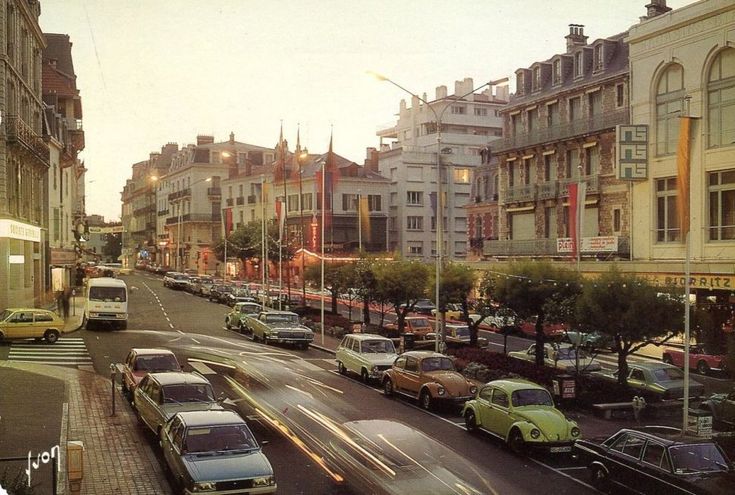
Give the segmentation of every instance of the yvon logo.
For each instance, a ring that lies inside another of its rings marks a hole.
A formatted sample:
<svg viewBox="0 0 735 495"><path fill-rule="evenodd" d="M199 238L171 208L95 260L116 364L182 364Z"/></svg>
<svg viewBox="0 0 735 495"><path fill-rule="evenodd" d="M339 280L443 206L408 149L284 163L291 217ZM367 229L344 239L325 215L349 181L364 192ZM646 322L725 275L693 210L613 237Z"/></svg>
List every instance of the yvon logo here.
<svg viewBox="0 0 735 495"><path fill-rule="evenodd" d="M31 472L36 470L43 464L47 464L53 459L59 460L60 456L60 451L59 444L51 448L50 452L44 452L36 455L36 461L32 461L32 454L30 450L28 453L28 466L25 471L28 481L28 487L31 487ZM57 470L60 471L60 466L57 461ZM0 495L4 495L1 491Z"/></svg>
<svg viewBox="0 0 735 495"><path fill-rule="evenodd" d="M9 495L7 491L0 485L0 495Z"/></svg>

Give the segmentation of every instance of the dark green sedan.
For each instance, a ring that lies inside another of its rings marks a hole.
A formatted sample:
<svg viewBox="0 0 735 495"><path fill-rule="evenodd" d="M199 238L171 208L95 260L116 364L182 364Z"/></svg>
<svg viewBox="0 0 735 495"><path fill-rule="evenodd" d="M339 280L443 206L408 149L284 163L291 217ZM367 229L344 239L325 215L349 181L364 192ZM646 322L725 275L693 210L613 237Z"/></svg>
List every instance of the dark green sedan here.
<svg viewBox="0 0 735 495"><path fill-rule="evenodd" d="M176 493L191 494L195 493L222 494L265 494L274 493L277 487L272 467L246 423L238 414L232 411L195 411L178 413L164 426L161 436L161 444L165 462L171 473L175 484Z"/></svg>

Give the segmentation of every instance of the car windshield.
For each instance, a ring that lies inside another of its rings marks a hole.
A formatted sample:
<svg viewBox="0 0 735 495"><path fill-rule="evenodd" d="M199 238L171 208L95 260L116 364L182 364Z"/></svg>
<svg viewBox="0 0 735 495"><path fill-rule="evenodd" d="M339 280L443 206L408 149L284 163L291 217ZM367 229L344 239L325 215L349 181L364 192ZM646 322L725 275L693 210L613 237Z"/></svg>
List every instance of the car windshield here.
<svg viewBox="0 0 735 495"><path fill-rule="evenodd" d="M573 348L560 348L557 352L558 360L574 360L577 358L577 354ZM583 359L587 358L586 353L581 349L578 354L579 355L579 359Z"/></svg>
<svg viewBox="0 0 735 495"><path fill-rule="evenodd" d="M451 359L447 358L439 357L430 357L422 360L421 367L422 371L451 370L455 370L454 365Z"/></svg>
<svg viewBox="0 0 735 495"><path fill-rule="evenodd" d="M362 342L362 346L361 348L363 353L395 353L395 348L393 342L388 340L367 340Z"/></svg>
<svg viewBox="0 0 735 495"><path fill-rule="evenodd" d="M175 357L172 355L165 354L167 355L146 355L138 356L135 362L134 370L137 371L158 372L171 371L180 371L180 367Z"/></svg>
<svg viewBox="0 0 735 495"><path fill-rule="evenodd" d="M513 392L511 396L512 405L515 407L534 406L538 405L547 406L553 406L554 404L550 394L546 390L534 389L521 389Z"/></svg>
<svg viewBox="0 0 735 495"><path fill-rule="evenodd" d="M294 322L294 323L298 322L298 315L293 315L280 314L276 315L267 315L267 322Z"/></svg>
<svg viewBox="0 0 735 495"><path fill-rule="evenodd" d="M243 313L252 313L257 312L260 310L260 306L259 306L255 304L245 304L241 306L240 307L240 312Z"/></svg>
<svg viewBox="0 0 735 495"><path fill-rule="evenodd" d="M728 465L727 461L714 443L702 443L701 444L679 445L670 447L670 452L674 473L679 474L683 474L699 472L707 472L728 471Z"/></svg>
<svg viewBox="0 0 735 495"><path fill-rule="evenodd" d="M411 325L415 327L428 327L429 325L428 320L421 318L417 319L412 319L411 321Z"/></svg>
<svg viewBox="0 0 735 495"><path fill-rule="evenodd" d="M466 326L461 326L463 327L458 327L455 329L455 333L457 337L465 337L469 338L470 334L469 328Z"/></svg>
<svg viewBox="0 0 735 495"><path fill-rule="evenodd" d="M115 302L126 302L126 292L124 288L120 287L90 287L88 298L92 301Z"/></svg>
<svg viewBox="0 0 735 495"><path fill-rule="evenodd" d="M176 280L185 280L189 279L189 276L182 274L180 275L174 275L173 279L174 278Z"/></svg>
<svg viewBox="0 0 735 495"><path fill-rule="evenodd" d="M214 394L210 385L206 384L176 384L172 385L167 385L163 387L163 403L169 403L200 402L214 402Z"/></svg>
<svg viewBox="0 0 735 495"><path fill-rule="evenodd" d="M198 453L217 452L239 450L247 450L257 448L258 444L250 431L246 425L220 425L209 427L199 427L189 428L186 433L184 444L184 450L188 453Z"/></svg>
<svg viewBox="0 0 735 495"><path fill-rule="evenodd" d="M0 321L4 321L5 320L10 316L11 312L12 311L7 310L3 310L5 311L0 312Z"/></svg>
<svg viewBox="0 0 735 495"><path fill-rule="evenodd" d="M664 381L683 380L684 375L680 369L676 368L662 368L660 369L653 370L653 374L657 381Z"/></svg>

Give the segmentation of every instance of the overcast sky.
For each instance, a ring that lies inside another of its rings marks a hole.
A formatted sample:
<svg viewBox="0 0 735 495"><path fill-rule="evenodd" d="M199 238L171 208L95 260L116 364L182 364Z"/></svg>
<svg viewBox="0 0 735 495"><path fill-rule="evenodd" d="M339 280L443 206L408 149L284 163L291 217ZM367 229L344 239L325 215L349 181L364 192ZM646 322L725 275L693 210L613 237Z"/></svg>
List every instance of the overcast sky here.
<svg viewBox="0 0 735 495"><path fill-rule="evenodd" d="M270 147L277 143L281 119L291 147L295 146L296 128L300 122L302 143L312 152L325 152L333 124L335 152L361 164L367 147L379 145L376 130L392 124L401 98L407 96L394 86L367 77L366 69L382 73L412 91L433 98L435 86L446 85L452 94L455 80L471 76L477 85L511 75L514 70L563 52L569 23L583 24L590 41L623 32L645 14L646 0L384 0L286 0L42 0L41 26L44 32L69 34L73 43L72 54L83 106L86 148L81 155L87 168L87 214L102 214L109 220L120 218L120 193L134 163L143 160L167 142L193 143L197 134L213 134L216 141L225 141L233 130L238 141ZM692 0L668 0L673 9L690 4Z"/></svg>

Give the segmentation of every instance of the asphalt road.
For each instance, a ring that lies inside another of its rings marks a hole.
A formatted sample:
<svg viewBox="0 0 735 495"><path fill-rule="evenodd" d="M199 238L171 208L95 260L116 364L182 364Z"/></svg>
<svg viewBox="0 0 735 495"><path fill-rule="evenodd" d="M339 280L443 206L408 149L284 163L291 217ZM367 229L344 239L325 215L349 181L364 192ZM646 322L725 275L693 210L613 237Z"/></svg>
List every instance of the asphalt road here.
<svg viewBox="0 0 735 495"><path fill-rule="evenodd" d="M252 343L248 338L224 328L224 316L229 308L185 293L164 288L159 277L136 274L125 279L130 289L130 319L127 331L94 330L77 332L82 336L98 373L109 374L109 363L122 362L131 347L166 347L173 350L186 369L196 368L210 380L218 394L224 392L250 423L257 438L268 443L263 450L274 465L280 493L331 494L373 493L373 489L360 480L337 454L342 423L355 420L384 419L402 422L432 437L467 460L454 468L454 472L483 493L547 493L552 486L553 492L562 494L595 493L585 484L586 472L572 465L570 459L551 457L519 458L498 442L485 435L470 435L464 429L456 409L427 413L408 400L385 398L380 390L336 373L332 356L314 349L305 351ZM149 434L148 438L152 445L157 441Z"/></svg>

